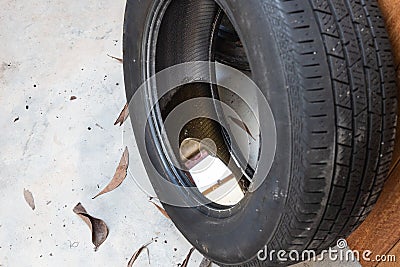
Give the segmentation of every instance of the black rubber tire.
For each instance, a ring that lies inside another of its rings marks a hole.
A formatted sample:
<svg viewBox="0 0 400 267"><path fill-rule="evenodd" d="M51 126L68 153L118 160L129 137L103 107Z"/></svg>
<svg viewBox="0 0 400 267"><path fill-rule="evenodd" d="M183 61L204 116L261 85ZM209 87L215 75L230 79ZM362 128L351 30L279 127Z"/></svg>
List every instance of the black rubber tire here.
<svg viewBox="0 0 400 267"><path fill-rule="evenodd" d="M222 266L254 266L287 265L292 262L258 261L256 253L266 245L271 250L314 250L318 252L336 244L337 239L347 237L366 217L373 207L382 189L390 167L394 144L397 115L397 95L391 49L376 0L275 0L265 1L253 0L239 1L217 0L218 7L213 0L173 0L161 23L167 31L159 33L159 70L180 62L209 59L208 48L213 23L219 6L230 19L244 45L254 79L268 100L275 117L278 136L275 161L265 182L257 191L246 196L234 213L228 215L199 208L182 208L164 205L173 222L189 241L204 255ZM124 68L127 97L130 100L145 79L146 52L150 21L163 0L127 0L124 33ZM146 112L144 107L130 107L133 126L140 153L148 155L165 174L169 172L162 166L156 140L143 138L139 132L146 126L135 122L135 114ZM270 196L277 188L281 196L277 199ZM163 191L154 183L156 193ZM146 168L151 180L153 171ZM147 129L149 137L154 133Z"/></svg>

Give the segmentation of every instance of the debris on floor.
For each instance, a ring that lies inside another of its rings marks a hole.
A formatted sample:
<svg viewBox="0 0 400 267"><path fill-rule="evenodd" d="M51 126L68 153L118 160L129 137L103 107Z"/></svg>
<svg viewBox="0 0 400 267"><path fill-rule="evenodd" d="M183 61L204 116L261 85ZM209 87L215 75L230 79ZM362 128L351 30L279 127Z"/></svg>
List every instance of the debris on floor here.
<svg viewBox="0 0 400 267"><path fill-rule="evenodd" d="M145 250L147 251L147 254L149 263L150 265L150 258L148 246L155 240L153 238L152 240L145 244L140 247L132 256L128 263L127 267L132 267L134 262L135 262L142 252Z"/></svg>
<svg viewBox="0 0 400 267"><path fill-rule="evenodd" d="M117 57L107 54L107 56L118 61L118 62L123 63L123 59Z"/></svg>
<svg viewBox="0 0 400 267"><path fill-rule="evenodd" d="M125 122L129 115L129 111L128 104L125 104L125 105L119 116L115 122L114 125L120 124L121 127L124 122Z"/></svg>
<svg viewBox="0 0 400 267"><path fill-rule="evenodd" d="M129 155L128 148L126 147L122 156L120 160L120 162L117 168L113 178L107 186L100 192L95 196L92 198L94 199L101 195L109 192L119 187L126 177L127 173L127 169L129 164Z"/></svg>
<svg viewBox="0 0 400 267"><path fill-rule="evenodd" d="M95 251L97 251L99 247L107 238L109 231L109 230L106 224L103 220L96 218L88 214L86 210L82 205L83 204L79 203L74 207L73 212L76 214L88 225L92 233L92 242L95 246Z"/></svg>
<svg viewBox="0 0 400 267"><path fill-rule="evenodd" d="M34 209L35 211L35 206L33 194L28 190L24 189L24 197L26 201L33 211Z"/></svg>
<svg viewBox="0 0 400 267"><path fill-rule="evenodd" d="M151 202L164 216L165 217L168 219L170 219L170 218L165 210L157 204L151 200L148 201Z"/></svg>
<svg viewBox="0 0 400 267"><path fill-rule="evenodd" d="M194 250L195 250L194 247L192 247L186 257L184 261L182 262L181 267L187 267L191 256Z"/></svg>

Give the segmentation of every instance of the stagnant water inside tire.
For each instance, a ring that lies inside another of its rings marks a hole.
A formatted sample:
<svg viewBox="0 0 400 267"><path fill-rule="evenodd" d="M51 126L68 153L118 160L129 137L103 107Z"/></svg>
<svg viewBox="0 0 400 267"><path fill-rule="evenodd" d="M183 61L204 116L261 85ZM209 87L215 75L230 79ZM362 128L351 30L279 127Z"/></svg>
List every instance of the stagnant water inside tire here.
<svg viewBox="0 0 400 267"><path fill-rule="evenodd" d="M211 119L204 117L197 117L180 126L178 147L172 147L172 151L166 152L172 154L177 159L186 176L187 184L198 188L201 193L212 202L225 206L232 206L240 202L245 195L251 182L248 172L248 168L254 170L257 166L258 153L260 144L258 121L254 111L257 107L257 99L253 99L255 104L251 107L242 100L238 95L226 88L196 83L192 83L173 90L160 99L159 103L165 129L172 128L167 125L168 119L180 105L191 102L193 106L200 106L201 110L212 110L220 120L224 120L229 129L221 125L221 121ZM213 58L212 60L228 65L251 77L251 72L245 50L239 37L227 16L222 14L218 21L215 38L211 46ZM223 109L219 109L210 104L199 103L198 99L208 97L226 104L238 114L238 119L225 115ZM180 44L175 40L168 43L172 36L163 38L163 26L161 26L159 41L163 45L158 45L160 57L165 57L160 51L165 47L173 45L177 46L177 51ZM234 154L246 154L250 155L245 165L241 165ZM217 79L232 79L229 75L219 73L215 69ZM163 23L170 17L169 11L174 7L170 7L164 16ZM166 131L171 144L175 144L171 133ZM165 32L171 33L171 29L166 29ZM185 47L186 51L191 47ZM235 140L235 146L231 140ZM160 63L165 66L169 64Z"/></svg>

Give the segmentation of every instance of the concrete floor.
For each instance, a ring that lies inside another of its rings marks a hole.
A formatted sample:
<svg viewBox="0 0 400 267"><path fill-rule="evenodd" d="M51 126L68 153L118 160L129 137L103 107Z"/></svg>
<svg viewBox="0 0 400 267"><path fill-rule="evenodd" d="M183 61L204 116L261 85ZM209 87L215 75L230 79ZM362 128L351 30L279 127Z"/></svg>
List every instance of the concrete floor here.
<svg viewBox="0 0 400 267"><path fill-rule="evenodd" d="M2 0L0 38L2 42L0 53L0 126L2 134L0 140L0 266L125 266L134 251L153 237L158 237L158 242L150 245L151 266L175 266L183 260L190 247L171 222L162 216L147 200L146 194L139 189L130 175L118 189L95 200L90 199L111 179L124 148L122 128L112 125L125 102L122 67L120 63L109 58L107 54L122 57L122 23L125 1L86 0L56 1L30 1ZM110 235L98 251L94 252L88 228L71 210L78 202L82 203L91 214L104 220L110 228ZM145 177L138 154L133 150L130 159L130 167L135 177ZM33 212L25 202L23 196L24 187L34 194L36 208ZM145 254L138 259L136 266L149 266ZM189 266L198 266L201 256L195 253ZM318 266L322 265L305 263L300 266ZM336 266L339 263L327 263L323 266ZM76 100L71 101L70 96L77 96Z"/></svg>

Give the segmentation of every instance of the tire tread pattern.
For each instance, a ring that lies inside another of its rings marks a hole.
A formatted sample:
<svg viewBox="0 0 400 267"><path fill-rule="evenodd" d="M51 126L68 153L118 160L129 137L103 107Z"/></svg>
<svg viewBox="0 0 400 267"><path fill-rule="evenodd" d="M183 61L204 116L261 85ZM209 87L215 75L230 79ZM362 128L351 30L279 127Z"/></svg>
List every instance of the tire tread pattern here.
<svg viewBox="0 0 400 267"><path fill-rule="evenodd" d="M276 30L274 34L280 48L287 77L288 90L291 100L293 143L301 144L293 148L292 176L287 199L287 205L275 234L267 244L269 250L278 250L282 248L301 251L305 249L320 251L336 244L338 238L346 238L365 219L377 200L384 184L390 167L395 138L395 130L397 118L397 96L395 78L395 69L393 64L390 44L377 2L373 0L275 0L264 2L265 10ZM289 263L263 262L255 259L241 266L270 266Z"/></svg>

